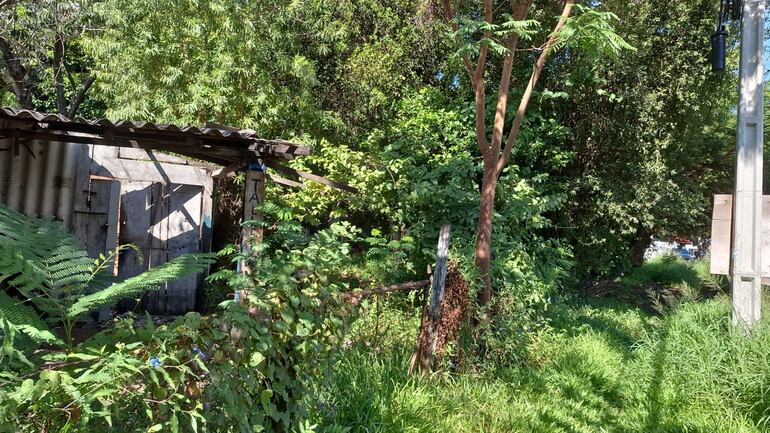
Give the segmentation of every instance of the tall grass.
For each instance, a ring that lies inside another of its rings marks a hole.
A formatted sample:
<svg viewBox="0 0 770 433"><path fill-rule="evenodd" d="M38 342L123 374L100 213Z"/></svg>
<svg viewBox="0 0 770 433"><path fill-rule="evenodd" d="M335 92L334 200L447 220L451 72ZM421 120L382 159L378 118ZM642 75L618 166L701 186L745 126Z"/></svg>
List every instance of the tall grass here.
<svg viewBox="0 0 770 433"><path fill-rule="evenodd" d="M704 261L687 262L673 255L666 254L659 256L652 260L647 262L621 278L621 282L631 285L654 284L668 285L687 284L697 287L708 274L708 264Z"/></svg>
<svg viewBox="0 0 770 433"><path fill-rule="evenodd" d="M729 299L723 295L704 301L683 303L659 317L617 301L571 299L551 308L550 327L537 333L527 351L539 362L495 366L480 374L442 373L423 381L408 377L405 372L409 353L404 349L373 353L358 345L344 353L320 395L314 412L321 426L347 426L351 432L721 432L757 432L770 430L770 324L763 322L749 338L731 330ZM695 266L695 278L687 271L676 267L677 277L657 269L644 270L647 276L667 277L666 284L703 284L703 273Z"/></svg>

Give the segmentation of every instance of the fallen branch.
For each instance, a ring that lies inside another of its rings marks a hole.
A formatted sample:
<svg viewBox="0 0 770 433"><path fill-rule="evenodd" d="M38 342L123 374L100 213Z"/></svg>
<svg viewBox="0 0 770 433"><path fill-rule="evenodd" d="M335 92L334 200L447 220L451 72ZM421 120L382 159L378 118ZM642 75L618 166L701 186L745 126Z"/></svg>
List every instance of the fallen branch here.
<svg viewBox="0 0 770 433"><path fill-rule="evenodd" d="M378 287L376 288L345 293L341 295L342 299L356 305L363 299L376 295L398 292L403 292L410 291L425 287L430 285L430 280L422 280L420 281L413 281L394 285Z"/></svg>

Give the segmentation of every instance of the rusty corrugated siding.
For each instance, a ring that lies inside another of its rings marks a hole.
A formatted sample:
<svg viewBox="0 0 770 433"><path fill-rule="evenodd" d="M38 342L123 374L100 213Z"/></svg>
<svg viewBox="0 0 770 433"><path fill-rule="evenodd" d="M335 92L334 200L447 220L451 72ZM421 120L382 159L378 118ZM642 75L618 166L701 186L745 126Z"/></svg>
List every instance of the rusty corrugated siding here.
<svg viewBox="0 0 770 433"><path fill-rule="evenodd" d="M87 151L88 145L73 143L50 145L32 141L15 149L11 147L0 150L0 203L9 207L27 214L52 215L62 220L67 227L71 227L78 175L77 165L82 153Z"/></svg>

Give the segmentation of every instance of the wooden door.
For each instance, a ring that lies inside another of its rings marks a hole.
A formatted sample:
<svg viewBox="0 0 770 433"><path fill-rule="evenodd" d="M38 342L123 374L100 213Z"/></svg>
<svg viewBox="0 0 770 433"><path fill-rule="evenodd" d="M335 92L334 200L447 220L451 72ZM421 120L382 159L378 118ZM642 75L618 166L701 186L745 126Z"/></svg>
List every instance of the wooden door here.
<svg viewBox="0 0 770 433"><path fill-rule="evenodd" d="M139 262L137 254L128 250L120 257L120 276L127 277L136 275L147 269L158 266L183 254L201 251L201 224L203 213L203 188L199 186L170 183L124 181L124 193L122 197L121 226L120 243L135 243L144 254L145 258L143 263ZM192 276L184 279L171 282L163 287L144 296L139 309L154 313L179 314L195 309L198 297L199 277Z"/></svg>
<svg viewBox="0 0 770 433"><path fill-rule="evenodd" d="M93 178L82 191L77 191L82 195L74 202L73 223L74 236L82 242L90 258L97 258L101 254L106 254L110 251L115 251L118 245L118 213L120 198L120 182L114 179L102 178ZM109 307L101 308L96 318L100 320L108 320L110 312Z"/></svg>

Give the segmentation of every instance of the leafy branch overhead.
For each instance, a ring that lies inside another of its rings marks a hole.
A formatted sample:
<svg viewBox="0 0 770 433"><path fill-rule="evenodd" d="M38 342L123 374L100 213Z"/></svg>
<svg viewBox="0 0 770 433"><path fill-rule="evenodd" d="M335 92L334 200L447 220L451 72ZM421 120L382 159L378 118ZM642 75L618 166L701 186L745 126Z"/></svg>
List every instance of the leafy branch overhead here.
<svg viewBox="0 0 770 433"><path fill-rule="evenodd" d="M92 2L88 0L76 0L70 1L48 0L21 1L13 0L0 5L0 84L6 79L19 107L29 109L45 104L44 111L55 111L68 117L73 117L80 112L89 91L96 80L91 68L82 56L78 37L93 30L93 19Z"/></svg>
<svg viewBox="0 0 770 433"><path fill-rule="evenodd" d="M454 19L454 26L456 30L451 33L453 38L459 42L460 46L455 54L461 56L479 55L481 46L486 46L495 53L502 56L510 53L510 49L506 45L506 40L511 34L515 34L520 40L531 41L533 36L540 31L540 23L535 20L517 20L509 14L505 14L506 21L499 24L490 23L484 20L475 19L467 16L458 17Z"/></svg>
<svg viewBox="0 0 770 433"><path fill-rule="evenodd" d="M615 26L619 21L618 16L612 12L599 10L581 5L574 5L579 14L568 18L553 47L555 51L565 48L581 50L595 56L604 56L612 58L618 57L625 50L633 51L637 50L615 31Z"/></svg>

